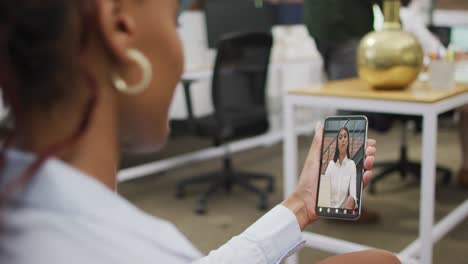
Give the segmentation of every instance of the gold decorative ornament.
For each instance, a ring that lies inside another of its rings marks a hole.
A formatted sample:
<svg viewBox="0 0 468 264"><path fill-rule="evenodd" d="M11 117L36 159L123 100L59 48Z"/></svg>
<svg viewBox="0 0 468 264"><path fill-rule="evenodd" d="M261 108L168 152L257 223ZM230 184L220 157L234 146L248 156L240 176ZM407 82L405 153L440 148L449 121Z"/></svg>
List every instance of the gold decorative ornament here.
<svg viewBox="0 0 468 264"><path fill-rule="evenodd" d="M418 76L422 67L423 61L423 51L421 45L415 37L411 34L401 30L400 15L400 10L401 4L400 0L384 0L384 14L385 20L383 30L369 33L361 40L357 55L357 64L359 77L371 85L374 89L399 90L407 88Z"/></svg>

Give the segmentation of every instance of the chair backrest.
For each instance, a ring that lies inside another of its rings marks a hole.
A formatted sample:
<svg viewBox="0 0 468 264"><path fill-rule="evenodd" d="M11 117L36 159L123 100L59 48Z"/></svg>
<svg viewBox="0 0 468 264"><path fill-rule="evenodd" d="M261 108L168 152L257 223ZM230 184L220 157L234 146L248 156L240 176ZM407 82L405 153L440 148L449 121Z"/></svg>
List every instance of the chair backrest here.
<svg viewBox="0 0 468 264"><path fill-rule="evenodd" d="M273 40L271 34L267 33L235 33L224 35L218 43L218 51L213 72L212 87L212 99L216 115L219 119L223 120L223 115L231 113L234 111L248 113L262 108L267 116L266 105L266 83L271 49Z"/></svg>

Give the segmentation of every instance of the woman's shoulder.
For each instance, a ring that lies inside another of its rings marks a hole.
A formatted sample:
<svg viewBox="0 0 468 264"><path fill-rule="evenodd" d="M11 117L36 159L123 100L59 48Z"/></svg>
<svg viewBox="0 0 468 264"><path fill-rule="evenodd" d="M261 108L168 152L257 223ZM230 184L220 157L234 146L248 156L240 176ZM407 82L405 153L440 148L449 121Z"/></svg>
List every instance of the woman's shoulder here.
<svg viewBox="0 0 468 264"><path fill-rule="evenodd" d="M353 159L348 159L348 163L347 161L348 166L351 166L356 167L356 165Z"/></svg>
<svg viewBox="0 0 468 264"><path fill-rule="evenodd" d="M336 166L336 165L333 159L331 159L328 163L326 171L326 173L328 173L335 170Z"/></svg>

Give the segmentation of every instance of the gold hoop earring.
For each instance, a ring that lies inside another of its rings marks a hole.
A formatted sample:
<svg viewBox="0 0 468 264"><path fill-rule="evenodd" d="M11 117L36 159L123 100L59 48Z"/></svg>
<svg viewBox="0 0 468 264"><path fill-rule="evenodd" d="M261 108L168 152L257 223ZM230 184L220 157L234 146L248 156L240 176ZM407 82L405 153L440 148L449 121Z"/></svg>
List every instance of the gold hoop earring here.
<svg viewBox="0 0 468 264"><path fill-rule="evenodd" d="M137 94L142 92L148 88L152 78L152 66L150 62L147 58L143 53L136 49L128 49L128 56L133 60L141 67L142 71L142 77L141 81L137 84L133 85L128 85L126 81L121 78L118 74L114 73L112 76L112 80L114 85L116 89L122 92L129 94Z"/></svg>

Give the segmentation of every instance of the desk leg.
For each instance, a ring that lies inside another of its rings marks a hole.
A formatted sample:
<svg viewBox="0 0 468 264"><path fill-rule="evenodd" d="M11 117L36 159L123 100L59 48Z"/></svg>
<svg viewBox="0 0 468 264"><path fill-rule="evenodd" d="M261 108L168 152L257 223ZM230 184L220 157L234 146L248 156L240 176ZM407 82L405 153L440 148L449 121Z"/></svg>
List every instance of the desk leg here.
<svg viewBox="0 0 468 264"><path fill-rule="evenodd" d="M284 117L283 115L284 123L284 141L283 158L284 192L284 198L286 199L294 190L297 183L297 164L298 156L297 141L297 137L295 133L294 110L294 106L288 96L286 96L284 102Z"/></svg>
<svg viewBox="0 0 468 264"><path fill-rule="evenodd" d="M283 109L284 101L286 100L281 100L286 97L286 93L283 88L283 72L281 68L279 67L273 67L272 73L274 73L274 77L273 78L275 85L273 85L274 91L272 92L273 96L272 96L274 107L273 106L274 111L273 114L277 127L273 128L276 129L281 130L284 125Z"/></svg>
<svg viewBox="0 0 468 264"><path fill-rule="evenodd" d="M421 187L420 201L419 238L421 242L420 259L422 264L432 264L432 253L433 246L432 231L434 219L435 182L437 145L437 113L429 113L424 115L423 122L423 128L422 132L423 136L422 149L422 158L421 162L422 164Z"/></svg>
<svg viewBox="0 0 468 264"><path fill-rule="evenodd" d="M293 192L297 183L297 159L298 161L297 138L295 132L295 125L294 106L289 97L285 95L283 103L283 122L284 126L283 131L284 131L283 154L283 171L284 189L283 191L285 199ZM286 261L287 264L298 264L298 255L296 254L288 258Z"/></svg>
<svg viewBox="0 0 468 264"><path fill-rule="evenodd" d="M186 103L187 111L188 128L192 134L195 130L194 117L192 101L191 94L191 84L195 81L187 79L182 81L182 83L184 91L184 95Z"/></svg>

